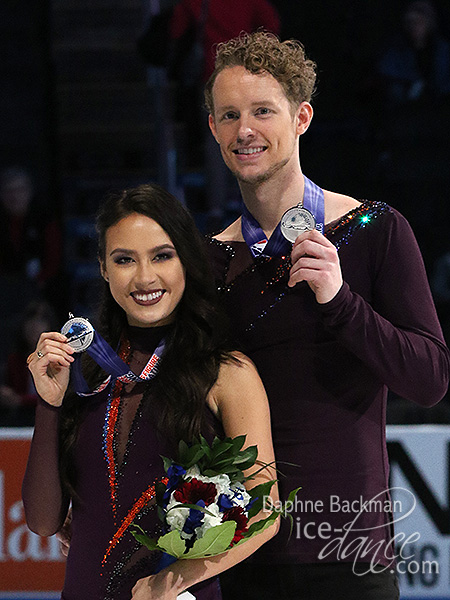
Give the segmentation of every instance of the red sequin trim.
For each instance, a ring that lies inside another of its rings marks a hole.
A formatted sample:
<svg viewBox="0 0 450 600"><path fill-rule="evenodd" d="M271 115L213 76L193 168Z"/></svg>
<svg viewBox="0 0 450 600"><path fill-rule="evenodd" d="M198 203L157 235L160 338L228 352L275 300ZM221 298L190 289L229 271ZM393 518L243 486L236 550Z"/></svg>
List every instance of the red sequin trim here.
<svg viewBox="0 0 450 600"><path fill-rule="evenodd" d="M118 543L125 532L132 523L137 515L156 495L156 484L151 484L142 494L140 498L135 503L123 520L119 528L110 541L107 549L102 561L102 566L104 566L109 555ZM166 476L160 480L165 486L169 482L168 478Z"/></svg>
<svg viewBox="0 0 450 600"><path fill-rule="evenodd" d="M121 396L124 386L123 382L117 381L112 392L112 397L110 401L108 412L106 416L105 447L105 456L107 464L111 503L114 520L117 518L117 489L116 466L114 448L114 437L119 411L121 400ZM119 356L124 362L128 362L130 354L130 347L129 342L122 340Z"/></svg>

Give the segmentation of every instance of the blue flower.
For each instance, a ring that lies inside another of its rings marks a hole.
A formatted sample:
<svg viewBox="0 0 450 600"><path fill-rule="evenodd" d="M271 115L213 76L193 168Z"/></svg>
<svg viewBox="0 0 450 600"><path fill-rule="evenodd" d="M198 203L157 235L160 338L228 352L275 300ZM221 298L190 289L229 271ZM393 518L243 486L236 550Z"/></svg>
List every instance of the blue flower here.
<svg viewBox="0 0 450 600"><path fill-rule="evenodd" d="M219 506L220 511L223 512L226 510L231 509L234 505L230 498L230 497L225 494L220 494L217 502Z"/></svg>
<svg viewBox="0 0 450 600"><path fill-rule="evenodd" d="M189 509L189 515L187 519L183 528L183 532L187 534L194 534L197 527L201 526L204 515L204 513L198 510L194 509ZM195 503L205 509L205 504L202 499Z"/></svg>
<svg viewBox="0 0 450 600"><path fill-rule="evenodd" d="M252 506L259 498L260 497L255 497L254 499L253 497L245 507L245 510L248 512Z"/></svg>
<svg viewBox="0 0 450 600"><path fill-rule="evenodd" d="M172 463L172 465L168 468L167 473L169 477L169 480L167 484L166 489L163 496L163 507L166 507L169 500L171 492L177 487L180 480L186 473L186 469L179 465Z"/></svg>

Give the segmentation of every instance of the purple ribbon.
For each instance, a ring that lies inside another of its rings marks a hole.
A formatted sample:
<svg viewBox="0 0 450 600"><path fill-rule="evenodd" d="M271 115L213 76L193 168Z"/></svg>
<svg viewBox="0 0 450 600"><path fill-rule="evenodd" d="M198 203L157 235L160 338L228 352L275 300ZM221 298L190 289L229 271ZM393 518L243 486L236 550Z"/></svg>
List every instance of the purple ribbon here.
<svg viewBox="0 0 450 600"><path fill-rule="evenodd" d="M264 232L257 221L244 205L241 220L241 228L243 237L254 257L261 256L275 256L279 257L290 253L292 246L291 242L284 238L279 223L268 240ZM304 177L304 188L303 207L310 211L314 215L316 222L316 229L323 234L324 228L324 191L305 176Z"/></svg>
<svg viewBox="0 0 450 600"><path fill-rule="evenodd" d="M97 331L95 331L93 341L86 351L104 371L110 375L100 386L93 391L91 391L82 373L81 366L80 355L76 356L73 366L72 373L74 387L77 394L83 396L92 395L100 392L108 385L111 380L119 380L125 383L143 381L147 381L153 378L157 373L157 367L165 347L165 340L163 339L158 346L140 375L136 375Z"/></svg>

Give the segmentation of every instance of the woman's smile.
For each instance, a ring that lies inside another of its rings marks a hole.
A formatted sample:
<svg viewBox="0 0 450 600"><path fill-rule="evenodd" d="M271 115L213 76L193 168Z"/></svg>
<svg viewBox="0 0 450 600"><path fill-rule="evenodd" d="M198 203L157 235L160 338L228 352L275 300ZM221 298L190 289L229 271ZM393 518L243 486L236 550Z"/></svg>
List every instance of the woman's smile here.
<svg viewBox="0 0 450 600"><path fill-rule="evenodd" d="M174 320L175 312L185 290L185 271L177 252L169 236L155 220L138 213L133 213L109 228L106 233L106 260L102 267L103 276L109 284L112 296L126 313L129 324L140 327L149 327L167 324Z"/></svg>

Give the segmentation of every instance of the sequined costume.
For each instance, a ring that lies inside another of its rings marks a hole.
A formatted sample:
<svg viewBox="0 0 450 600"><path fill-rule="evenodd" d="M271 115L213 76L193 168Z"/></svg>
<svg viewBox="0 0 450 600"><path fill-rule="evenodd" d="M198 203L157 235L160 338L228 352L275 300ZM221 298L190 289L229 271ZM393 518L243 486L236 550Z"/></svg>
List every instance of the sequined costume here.
<svg viewBox="0 0 450 600"><path fill-rule="evenodd" d="M384 203L366 201L338 221L326 226L325 235L338 247L344 283L337 295L328 303L319 306L306 281L288 289L289 257L253 259L245 242L222 243L211 238L209 246L224 303L231 320L231 328L238 346L255 362L267 391L271 410L274 448L278 467L284 475L279 478L280 497L285 500L289 491L301 486L293 512L294 529L288 542L289 526L284 522L278 535L250 558L251 562L278 564L371 560L387 566L393 548L387 547L392 534L388 482L389 469L385 438L385 412L388 387L399 395L423 405L431 405L439 401L447 391L449 375L449 352L444 342L429 288L421 255L409 225L399 213ZM343 527L359 514L357 521L348 533ZM364 503L371 500L381 501L364 510Z"/></svg>
<svg viewBox="0 0 450 600"><path fill-rule="evenodd" d="M153 505L153 483L164 476L161 455L173 456L174 451L156 430L151 412L144 409L141 402L145 383L139 383L130 389L118 390L109 397L107 390L80 402L86 403L74 453L75 493L72 498L73 508L72 535L62 600L129 600L135 581L154 572L161 556L156 552L151 553L135 542L128 529L132 519L152 535L160 533L160 523ZM66 512L68 501L60 488L58 466L58 442L59 408L54 408L41 401L37 411L35 433L24 488L24 500L27 504L27 519L46 519L48 511L57 522ZM137 373L141 372L167 327L159 327L146 329L129 327L131 345L130 366ZM192 587L196 600L220 600L221 596L217 578ZM52 486L55 505L43 507L39 505L39 485ZM208 412L208 419L213 420L212 413Z"/></svg>

